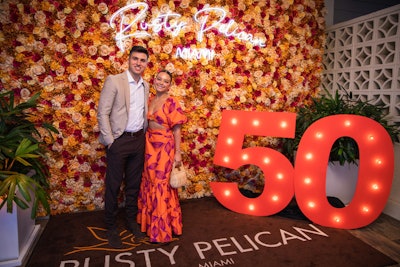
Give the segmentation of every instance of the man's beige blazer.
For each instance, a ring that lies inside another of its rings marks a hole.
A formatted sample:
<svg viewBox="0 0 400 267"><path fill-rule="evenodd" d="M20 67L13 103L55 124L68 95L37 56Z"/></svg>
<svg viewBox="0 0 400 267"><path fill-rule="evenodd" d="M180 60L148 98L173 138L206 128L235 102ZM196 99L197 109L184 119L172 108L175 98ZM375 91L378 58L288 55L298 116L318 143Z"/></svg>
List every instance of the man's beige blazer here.
<svg viewBox="0 0 400 267"><path fill-rule="evenodd" d="M122 73L114 75L109 75L106 79L102 89L98 109L97 116L99 128L100 130L99 141L106 146L114 142L116 138L120 137L125 130L127 125L130 103L130 90L127 73L126 71ZM146 130L148 123L147 118L149 91L149 84L144 81L144 86L145 90L144 95L144 111L143 115L144 119L144 130Z"/></svg>

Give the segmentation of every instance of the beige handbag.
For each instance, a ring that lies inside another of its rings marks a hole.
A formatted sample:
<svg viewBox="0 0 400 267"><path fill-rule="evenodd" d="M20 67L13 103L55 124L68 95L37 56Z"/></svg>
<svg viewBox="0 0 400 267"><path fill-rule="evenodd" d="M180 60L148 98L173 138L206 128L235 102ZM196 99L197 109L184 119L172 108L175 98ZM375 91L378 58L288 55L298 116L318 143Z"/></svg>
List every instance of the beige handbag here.
<svg viewBox="0 0 400 267"><path fill-rule="evenodd" d="M172 188L178 188L186 185L187 181L187 177L185 168L184 167L182 163L179 167L175 167L175 162L170 176L170 184Z"/></svg>

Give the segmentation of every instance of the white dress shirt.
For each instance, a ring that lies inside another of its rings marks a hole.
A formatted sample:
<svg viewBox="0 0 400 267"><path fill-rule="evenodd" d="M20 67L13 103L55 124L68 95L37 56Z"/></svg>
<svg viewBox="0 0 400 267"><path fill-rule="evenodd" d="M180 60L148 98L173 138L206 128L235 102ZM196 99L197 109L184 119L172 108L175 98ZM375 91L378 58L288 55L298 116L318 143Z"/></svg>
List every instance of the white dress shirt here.
<svg viewBox="0 0 400 267"><path fill-rule="evenodd" d="M129 71L127 71L128 79L130 87L130 103L128 121L126 129L127 132L136 132L144 128L144 86L142 76L138 83L134 80Z"/></svg>

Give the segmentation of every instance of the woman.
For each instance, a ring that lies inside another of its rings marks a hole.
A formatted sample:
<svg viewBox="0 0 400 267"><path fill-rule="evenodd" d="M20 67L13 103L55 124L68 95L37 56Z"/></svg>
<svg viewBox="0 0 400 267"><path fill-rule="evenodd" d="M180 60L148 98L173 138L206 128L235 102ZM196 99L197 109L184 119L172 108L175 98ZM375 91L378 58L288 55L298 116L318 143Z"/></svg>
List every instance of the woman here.
<svg viewBox="0 0 400 267"><path fill-rule="evenodd" d="M172 81L172 74L165 70L161 70L157 75L154 82L154 87L156 91L156 95L150 98L148 116L149 124L146 135L145 162L139 196L138 206L139 210L137 218L139 224L141 224L141 231L146 233L150 238L150 242L171 242L173 234L178 235L182 235L182 216L177 189L172 188L169 183L170 175L174 163L179 166L182 162L182 158L180 149L181 135L181 126L187 119L178 101L173 97L169 95L169 91Z"/></svg>

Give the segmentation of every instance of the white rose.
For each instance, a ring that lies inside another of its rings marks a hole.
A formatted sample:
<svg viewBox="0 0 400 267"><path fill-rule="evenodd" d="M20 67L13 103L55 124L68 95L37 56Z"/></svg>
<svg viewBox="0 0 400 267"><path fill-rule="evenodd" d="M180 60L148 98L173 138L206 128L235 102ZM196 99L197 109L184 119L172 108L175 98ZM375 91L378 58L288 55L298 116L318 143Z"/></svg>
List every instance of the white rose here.
<svg viewBox="0 0 400 267"><path fill-rule="evenodd" d="M105 74L103 70L99 70L96 76L97 79L102 80L105 78Z"/></svg>
<svg viewBox="0 0 400 267"><path fill-rule="evenodd" d="M82 115L79 113L73 113L71 117L72 117L72 121L76 123L77 123L82 119Z"/></svg>
<svg viewBox="0 0 400 267"><path fill-rule="evenodd" d="M92 45L88 47L88 52L90 56L93 56L97 54L97 47L93 45Z"/></svg>
<svg viewBox="0 0 400 267"><path fill-rule="evenodd" d="M109 10L107 5L106 4L102 2L102 3L99 4L97 8L98 8L99 11L103 14L107 14Z"/></svg>
<svg viewBox="0 0 400 267"><path fill-rule="evenodd" d="M46 76L43 82L44 87L45 86L49 85L53 83L53 77L49 75L47 76Z"/></svg>
<svg viewBox="0 0 400 267"><path fill-rule="evenodd" d="M104 23L104 22L100 24L100 30L102 33L106 33L110 28L109 24L108 23Z"/></svg>
<svg viewBox="0 0 400 267"><path fill-rule="evenodd" d="M78 81L78 75L74 74L70 74L68 77L69 81L73 83Z"/></svg>
<svg viewBox="0 0 400 267"><path fill-rule="evenodd" d="M27 88L25 88L21 89L21 92L20 92L22 99L26 100L27 99L30 97L31 93Z"/></svg>
<svg viewBox="0 0 400 267"><path fill-rule="evenodd" d="M44 12L42 11L37 11L34 16L35 20L39 23L37 24L45 24L46 20L46 16Z"/></svg>
<svg viewBox="0 0 400 267"><path fill-rule="evenodd" d="M58 14L56 15L59 20L64 20L66 18L66 14L64 12L60 11L56 13Z"/></svg>
<svg viewBox="0 0 400 267"><path fill-rule="evenodd" d="M55 49L56 51L64 54L65 53L68 51L67 45L64 43L58 43L57 45L56 43Z"/></svg>
<svg viewBox="0 0 400 267"><path fill-rule="evenodd" d="M88 62L87 67L90 72L93 72L97 70L97 66L93 63L92 62Z"/></svg>
<svg viewBox="0 0 400 267"><path fill-rule="evenodd" d="M85 27L85 22L79 19L79 20L76 21L76 25L78 30L80 31L84 31Z"/></svg>
<svg viewBox="0 0 400 267"><path fill-rule="evenodd" d="M172 52L173 46L171 43L167 43L169 44L164 45L163 50L166 54L170 54Z"/></svg>
<svg viewBox="0 0 400 267"><path fill-rule="evenodd" d="M43 74L45 72L45 68L41 65L36 65L32 67L32 73L37 76Z"/></svg>
<svg viewBox="0 0 400 267"><path fill-rule="evenodd" d="M60 66L56 71L56 75L58 76L62 76L65 72L65 68L62 66Z"/></svg>
<svg viewBox="0 0 400 267"><path fill-rule="evenodd" d="M108 56L110 52L110 48L106 45L101 45L99 49L99 52L100 56Z"/></svg>

